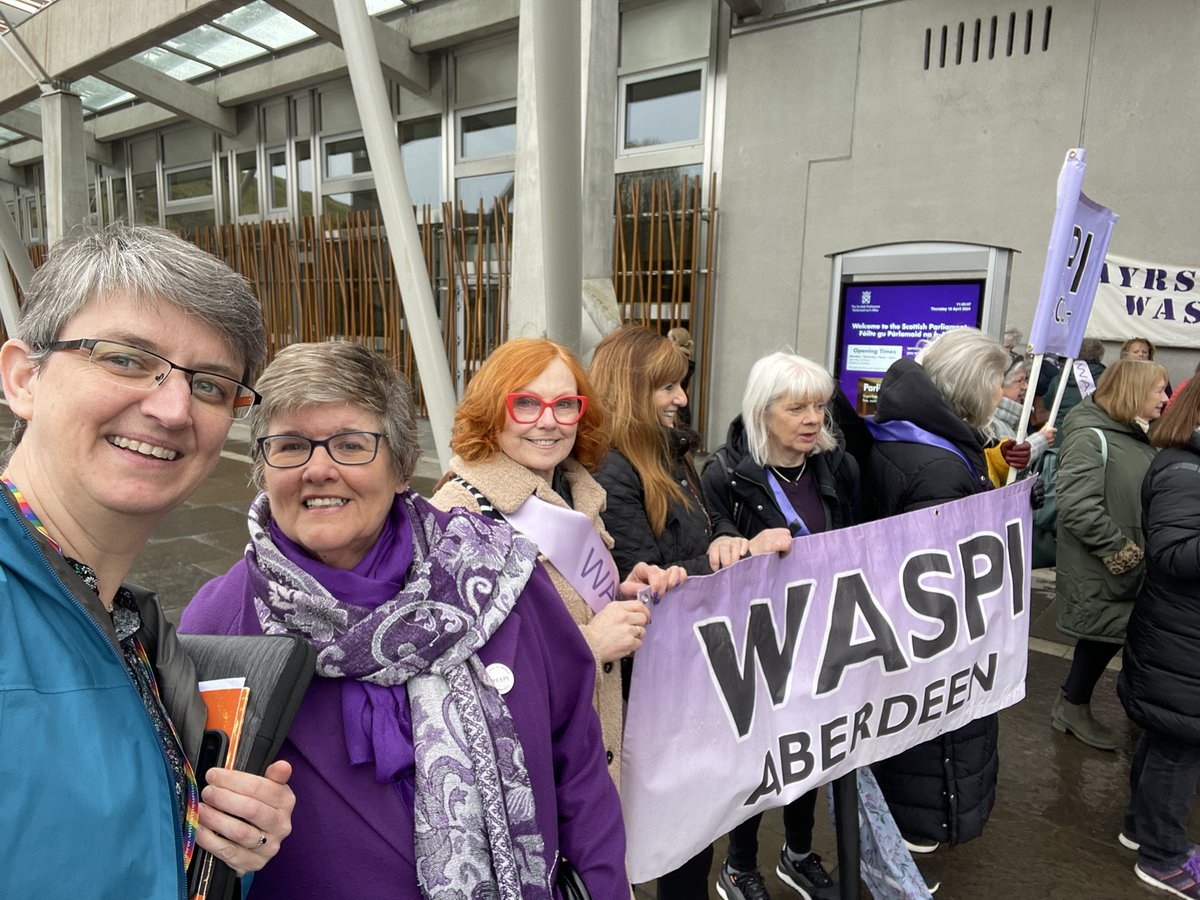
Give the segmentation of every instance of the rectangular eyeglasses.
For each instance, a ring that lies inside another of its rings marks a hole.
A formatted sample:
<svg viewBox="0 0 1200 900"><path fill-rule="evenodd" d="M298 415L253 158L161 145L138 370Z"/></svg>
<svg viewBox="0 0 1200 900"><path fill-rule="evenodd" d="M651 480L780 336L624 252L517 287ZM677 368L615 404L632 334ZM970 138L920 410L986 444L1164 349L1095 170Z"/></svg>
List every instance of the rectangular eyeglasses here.
<svg viewBox="0 0 1200 900"><path fill-rule="evenodd" d="M292 434L269 435L259 438L257 443L265 463L272 468L294 468L307 464L316 447L323 447L334 462L345 465L364 465L373 461L376 457L380 440L384 435L380 433L360 431L338 433L326 439L318 440Z"/></svg>
<svg viewBox="0 0 1200 900"><path fill-rule="evenodd" d="M109 380L136 390L149 391L162 385L174 369L182 372L187 380L194 400L202 407L235 419L244 419L262 398L249 386L227 376L183 367L153 352L112 341L96 338L53 342L46 348L47 352L71 351L75 350L86 351L91 364Z"/></svg>

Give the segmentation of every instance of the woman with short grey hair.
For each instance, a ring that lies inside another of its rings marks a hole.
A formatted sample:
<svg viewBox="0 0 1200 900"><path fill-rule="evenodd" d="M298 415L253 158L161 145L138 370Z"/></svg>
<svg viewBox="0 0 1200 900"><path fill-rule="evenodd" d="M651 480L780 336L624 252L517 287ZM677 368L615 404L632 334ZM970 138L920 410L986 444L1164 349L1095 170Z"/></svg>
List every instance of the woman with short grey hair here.
<svg viewBox="0 0 1200 900"><path fill-rule="evenodd" d="M412 392L406 380L400 378L385 357L357 343L348 341L294 344L282 350L257 386L263 399L254 416L251 427L252 442L256 447L272 420L311 405L352 403L362 407L377 417L383 434L385 451L399 480L406 483L411 477L421 453ZM255 486L262 490L266 488L264 473L267 467L262 454L254 455L252 475Z"/></svg>
<svg viewBox="0 0 1200 900"><path fill-rule="evenodd" d="M27 292L16 337L32 347L31 361L39 366L68 321L91 302L112 296L147 312L164 303L214 330L243 365L235 379L249 384L265 358L266 336L260 307L246 279L218 259L169 231L117 222L103 230L78 229L53 248L54 265L44 265L36 270ZM13 426L12 445L19 444L26 422L18 419ZM251 407L245 406L238 417L248 414Z"/></svg>
<svg viewBox="0 0 1200 900"><path fill-rule="evenodd" d="M213 768L202 792L196 776L206 717L195 670L153 593L122 582L163 517L182 504L213 471L233 419L246 417L258 398L249 383L266 346L260 308L247 282L215 258L166 231L120 223L100 231L81 230L55 245L29 287L18 332L0 351L5 397L20 426L0 480L0 698L4 728L0 728L0 895L7 897L89 896L182 897L199 848L211 852L240 872L258 870L275 854L291 828L290 765L276 761L261 775Z"/></svg>
<svg viewBox="0 0 1200 900"><path fill-rule="evenodd" d="M993 436L1000 441L1015 441L1029 382L1029 364L1023 357L1013 353L1010 364L1004 374L1002 384L1002 395L990 422ZM1054 445L1056 430L1052 425L1048 425L1029 434L1026 438L1030 447L1029 467L1036 467L1047 450Z"/></svg>

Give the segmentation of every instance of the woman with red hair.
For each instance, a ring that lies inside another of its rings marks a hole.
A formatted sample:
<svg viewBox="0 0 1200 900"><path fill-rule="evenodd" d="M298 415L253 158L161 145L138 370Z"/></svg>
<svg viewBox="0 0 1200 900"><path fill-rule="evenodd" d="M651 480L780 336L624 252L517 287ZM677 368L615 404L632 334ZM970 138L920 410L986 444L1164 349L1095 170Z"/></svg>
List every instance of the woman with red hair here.
<svg viewBox="0 0 1200 900"><path fill-rule="evenodd" d="M606 494L592 476L610 446L607 418L578 359L568 349L548 339L516 338L498 347L474 375L457 410L451 443L455 456L431 503L444 510L459 506L507 522L538 546L544 564L598 663L594 703L600 716L609 771L619 788L622 701L620 660L639 648L651 615L646 604L634 598L644 585L659 593L685 578L682 568L664 570L641 563L623 584L609 552L613 543L600 518Z"/></svg>

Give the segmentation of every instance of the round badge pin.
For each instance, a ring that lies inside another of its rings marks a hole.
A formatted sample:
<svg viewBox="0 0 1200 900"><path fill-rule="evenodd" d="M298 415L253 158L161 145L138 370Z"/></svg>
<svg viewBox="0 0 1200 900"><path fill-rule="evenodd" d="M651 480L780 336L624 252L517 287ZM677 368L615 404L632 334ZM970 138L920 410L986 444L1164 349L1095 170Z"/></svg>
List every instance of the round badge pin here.
<svg viewBox="0 0 1200 900"><path fill-rule="evenodd" d="M505 695L512 689L515 680L512 670L506 665L502 663L492 663L486 667L487 674L493 685L501 695Z"/></svg>

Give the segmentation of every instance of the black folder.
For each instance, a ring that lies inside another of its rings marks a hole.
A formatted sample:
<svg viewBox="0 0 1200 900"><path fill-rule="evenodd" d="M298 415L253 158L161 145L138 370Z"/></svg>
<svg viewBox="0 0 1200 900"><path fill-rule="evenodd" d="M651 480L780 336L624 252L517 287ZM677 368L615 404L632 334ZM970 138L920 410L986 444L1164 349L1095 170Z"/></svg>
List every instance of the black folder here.
<svg viewBox="0 0 1200 900"><path fill-rule="evenodd" d="M229 636L184 634L179 636L185 650L194 663L199 681L245 677L249 695L240 742L232 767L261 775L278 753L315 670L316 650L310 643L293 636ZM238 880L234 872L220 860L214 860L213 872L205 896L206 900L229 900L235 896ZM188 894L191 898L196 890L192 880L201 870L204 851L199 849L191 866Z"/></svg>

